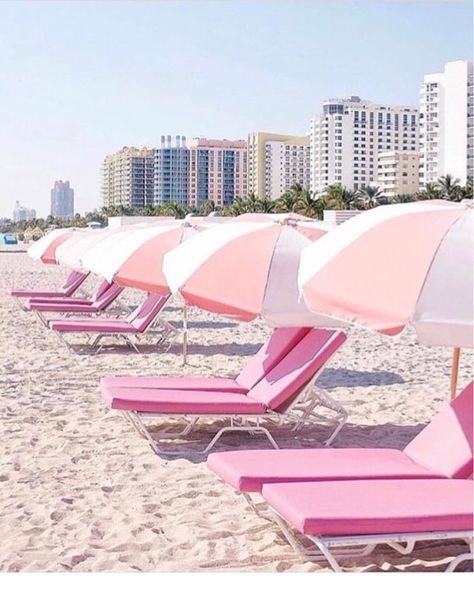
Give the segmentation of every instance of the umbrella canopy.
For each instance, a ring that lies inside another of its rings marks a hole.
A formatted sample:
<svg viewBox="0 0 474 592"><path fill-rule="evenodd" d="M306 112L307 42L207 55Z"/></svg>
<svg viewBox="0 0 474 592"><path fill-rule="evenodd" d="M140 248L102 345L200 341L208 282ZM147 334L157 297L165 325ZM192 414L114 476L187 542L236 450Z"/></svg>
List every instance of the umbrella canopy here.
<svg viewBox="0 0 474 592"><path fill-rule="evenodd" d="M166 225L160 224L148 225L144 227L133 226L119 232L110 233L105 239L97 243L82 256L82 264L84 268L110 281L115 281L121 285L133 287L156 293L165 294L169 293L169 287L162 273L161 266L164 253L176 246L182 241L196 233L196 228L186 224L171 224Z"/></svg>
<svg viewBox="0 0 474 592"><path fill-rule="evenodd" d="M132 248L129 254L120 265L114 278L119 285L135 288L163 295L169 294L170 290L162 268L164 255L181 243L195 236L202 228L185 224L173 227L165 227L151 237L142 242L138 239L134 244L141 243L136 248Z"/></svg>
<svg viewBox="0 0 474 592"><path fill-rule="evenodd" d="M74 269L79 269L83 268L82 258L85 253L97 245L111 235L121 231L123 227L115 229L96 229L85 232L79 233L70 238L65 242L58 246L56 253L57 262L61 265Z"/></svg>
<svg viewBox="0 0 474 592"><path fill-rule="evenodd" d="M271 222L242 222L213 227L177 247L164 256L163 271L171 289L180 293L187 304L193 305L212 312L243 321L250 321L260 316L273 326L339 326L343 324L310 312L299 297L297 283L297 270L301 251L312 243L300 230L297 223L286 224ZM327 231L321 229L321 235Z"/></svg>
<svg viewBox="0 0 474 592"><path fill-rule="evenodd" d="M76 232L81 232L77 229L66 228L68 229L56 229L51 231L28 248L28 255L35 260L40 260L44 263L51 264L57 263L56 256L56 251L59 246L69 239L74 236Z"/></svg>
<svg viewBox="0 0 474 592"><path fill-rule="evenodd" d="M425 201L415 203L381 206L352 218L304 250L301 257L298 282L306 303L311 310L362 324L388 335L398 334L408 323L413 323L421 343L459 347L473 347L473 238L474 234L472 202L452 203L444 201Z"/></svg>

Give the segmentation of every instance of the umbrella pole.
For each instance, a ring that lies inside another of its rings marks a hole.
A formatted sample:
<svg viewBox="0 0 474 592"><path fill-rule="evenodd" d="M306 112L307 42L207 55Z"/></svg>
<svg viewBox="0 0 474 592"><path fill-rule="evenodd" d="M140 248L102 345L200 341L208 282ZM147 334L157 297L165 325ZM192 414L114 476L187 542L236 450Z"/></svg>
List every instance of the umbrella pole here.
<svg viewBox="0 0 474 592"><path fill-rule="evenodd" d="M187 365L187 357L188 335L188 313L186 304L184 304L183 309L183 348L182 353L183 361L183 365Z"/></svg>
<svg viewBox="0 0 474 592"><path fill-rule="evenodd" d="M455 398L456 394L459 367L460 355L460 349L461 348L457 347L453 349L453 355L451 373L451 379L450 388L451 400Z"/></svg>

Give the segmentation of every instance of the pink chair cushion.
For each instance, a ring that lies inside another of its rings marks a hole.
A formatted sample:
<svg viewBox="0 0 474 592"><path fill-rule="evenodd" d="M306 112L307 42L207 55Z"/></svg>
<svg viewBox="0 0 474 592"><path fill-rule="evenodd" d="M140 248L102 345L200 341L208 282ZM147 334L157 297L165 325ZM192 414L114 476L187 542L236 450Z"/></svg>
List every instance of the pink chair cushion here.
<svg viewBox="0 0 474 592"><path fill-rule="evenodd" d="M264 483L272 483L369 479L441 478L443 475L433 473L415 463L400 450L390 449L371 449L357 448L355 449L295 449L273 450L244 450L223 452L211 454L208 458L207 464L216 474L240 492L260 492Z"/></svg>
<svg viewBox="0 0 474 592"><path fill-rule="evenodd" d="M137 333L136 329L124 320L116 319L54 319L49 321L49 327L53 330L60 332L79 333L83 332L98 333Z"/></svg>
<svg viewBox="0 0 474 592"><path fill-rule="evenodd" d="M347 338L342 332L322 329L311 329L291 351L253 388L248 393L249 397L263 403L273 410L286 405L324 366L330 358Z"/></svg>
<svg viewBox="0 0 474 592"><path fill-rule="evenodd" d="M204 390L209 391L232 392L246 394L247 391L234 380L230 378L212 377L188 376L181 377L153 376L106 376L101 379L100 384L102 389L114 390L122 388L128 388L132 387L141 388L148 388L172 390Z"/></svg>
<svg viewBox="0 0 474 592"><path fill-rule="evenodd" d="M251 359L237 377L236 380L247 392L251 389L287 355L294 347L311 330L308 328L279 328L274 330L270 337L267 341Z"/></svg>
<svg viewBox="0 0 474 592"><path fill-rule="evenodd" d="M159 390L135 388L123 389L111 392L102 390L103 399L110 408L114 409L169 414L175 413L182 414L226 415L233 414L262 414L266 411L263 404L250 400L244 395L237 393L221 393L213 391Z"/></svg>
<svg viewBox="0 0 474 592"><path fill-rule="evenodd" d="M15 288L10 291L11 295L16 297L33 298L37 297L42 298L49 298L69 296L84 282L88 275L87 273L72 271L66 279L61 289L53 291L49 290L33 290L20 288L16 289Z"/></svg>
<svg viewBox="0 0 474 592"><path fill-rule="evenodd" d="M55 300L50 300L46 302L40 302L33 300L29 302L28 309L35 311L65 313L89 313L91 314L103 311L115 301L122 292L124 288L115 284L109 284L109 286L101 295L97 300L91 301L79 302L72 298L68 300L57 301Z"/></svg>
<svg viewBox="0 0 474 592"><path fill-rule="evenodd" d="M139 332L145 331L154 320L164 306L170 296L157 295L153 294L148 296L145 301L132 312L126 320Z"/></svg>
<svg viewBox="0 0 474 592"><path fill-rule="evenodd" d="M473 530L473 482L469 480L431 479L410 479L406 480L385 480L268 484L263 486L262 495L273 509L298 531L305 534L319 536L380 534L467 530Z"/></svg>
<svg viewBox="0 0 474 592"><path fill-rule="evenodd" d="M451 478L465 478L471 476L473 472L473 381L450 403L443 406L439 412L433 419L405 448L405 453L416 463L432 471Z"/></svg>
<svg viewBox="0 0 474 592"><path fill-rule="evenodd" d="M100 311L101 310L90 302L83 303L70 300L67 302L58 302L55 300L51 300L48 302L39 302L35 300L28 303L27 308L32 311L59 313L87 313L92 314Z"/></svg>

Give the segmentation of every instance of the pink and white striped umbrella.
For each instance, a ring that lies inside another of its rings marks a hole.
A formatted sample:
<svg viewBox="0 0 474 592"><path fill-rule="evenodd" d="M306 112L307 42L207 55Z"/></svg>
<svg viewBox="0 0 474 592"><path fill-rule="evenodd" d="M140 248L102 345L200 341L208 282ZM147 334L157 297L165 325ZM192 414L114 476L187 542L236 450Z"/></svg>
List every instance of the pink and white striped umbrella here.
<svg viewBox="0 0 474 592"><path fill-rule="evenodd" d="M298 282L306 303L311 310L365 325L388 335L395 335L411 322L415 326L420 342L427 344L460 347L473 347L473 242L474 232L472 202L452 203L444 201L424 201L415 203L381 206L356 216L335 229L302 252Z"/></svg>
<svg viewBox="0 0 474 592"><path fill-rule="evenodd" d="M196 232L195 228L186 223L177 223L171 221L167 224L152 224L144 226L134 225L120 232L111 233L106 239L95 245L82 256L82 263L84 268L103 277L110 282L115 281L123 285L164 294L170 292L161 272L162 259L165 252L169 250Z"/></svg>
<svg viewBox="0 0 474 592"><path fill-rule="evenodd" d="M340 326L344 324L312 313L298 296L297 271L301 251L312 242L300 231L297 223L286 224L270 221L232 223L213 227L183 243L165 255L163 265L164 273L172 292L179 292L187 304L242 321L250 321L260 316L273 326ZM326 233L326 228L320 228L320 236Z"/></svg>
<svg viewBox="0 0 474 592"><path fill-rule="evenodd" d="M82 232L84 231L74 228L64 228L62 229L56 229L49 232L44 236L30 246L27 252L30 257L35 260L40 260L44 263L51 264L57 264L56 251L59 246L75 236L77 232Z"/></svg>

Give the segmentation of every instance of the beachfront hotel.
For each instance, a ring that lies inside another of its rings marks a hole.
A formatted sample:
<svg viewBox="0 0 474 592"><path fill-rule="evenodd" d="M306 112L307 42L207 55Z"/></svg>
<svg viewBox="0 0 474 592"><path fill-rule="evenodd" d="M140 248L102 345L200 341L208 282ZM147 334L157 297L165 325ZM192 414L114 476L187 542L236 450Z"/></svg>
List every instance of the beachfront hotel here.
<svg viewBox="0 0 474 592"><path fill-rule="evenodd" d="M102 169L102 190L104 207L121 206L135 208L141 208L154 203L154 151L148 148L125 147L115 153L105 157Z"/></svg>
<svg viewBox="0 0 474 592"><path fill-rule="evenodd" d="M416 193L419 189L419 153L414 151L399 151L381 152L378 158L378 174L376 184L384 195L389 198L393 198L397 195L406 195Z"/></svg>
<svg viewBox="0 0 474 592"><path fill-rule="evenodd" d="M474 82L472 61L459 60L445 64L443 72L425 75L420 93L420 180L423 185L434 182L440 177L449 174L458 179L463 186L469 178L474 177Z"/></svg>
<svg viewBox="0 0 474 592"><path fill-rule="evenodd" d="M418 151L418 109L413 107L376 104L356 96L345 99L329 99L323 102L323 113L314 117L310 121L310 134L311 190L318 194L323 192L326 187L333 184L340 184L352 190L357 190L376 183L378 172L378 157L380 152L395 151Z"/></svg>
<svg viewBox="0 0 474 592"><path fill-rule="evenodd" d="M189 143L189 196L188 201L189 205L199 207L205 202L209 200L213 201L216 206L223 206L230 205L236 197L245 197L247 193L247 146L245 140L221 140L201 138L194 138Z"/></svg>
<svg viewBox="0 0 474 592"><path fill-rule="evenodd" d="M50 196L51 200L50 205L50 210L51 216L58 218L63 218L65 219L74 217L74 189L70 187L70 182L59 180L54 182L54 186L51 190Z"/></svg>
<svg viewBox="0 0 474 592"><path fill-rule="evenodd" d="M163 205L169 202L175 202L181 206L186 206L188 202L189 164L189 151L186 146L186 137L177 135L175 139L174 145L172 145L172 138L169 134L168 136L161 136L161 143L160 147L154 150L154 178L153 201L154 205Z"/></svg>
<svg viewBox="0 0 474 592"><path fill-rule="evenodd" d="M305 189L309 189L310 183L310 149L308 136L296 136L263 132L253 132L248 135L248 156L247 173L248 191L261 198L272 199L277 199L288 189L293 185L299 184Z"/></svg>

